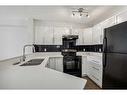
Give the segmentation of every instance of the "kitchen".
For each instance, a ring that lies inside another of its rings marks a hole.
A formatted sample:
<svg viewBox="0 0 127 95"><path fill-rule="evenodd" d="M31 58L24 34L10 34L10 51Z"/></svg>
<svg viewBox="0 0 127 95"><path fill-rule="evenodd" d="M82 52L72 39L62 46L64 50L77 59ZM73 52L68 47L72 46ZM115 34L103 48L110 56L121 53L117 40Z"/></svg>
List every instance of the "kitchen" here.
<svg viewBox="0 0 127 95"><path fill-rule="evenodd" d="M104 64L106 59L105 55L108 53L104 47L106 47L108 40L105 41L105 38L112 37L113 40L109 42L115 43L116 38L113 39L116 36L113 33L113 37L107 35L111 35L106 31L110 31L110 27L118 27L118 30L127 20L127 6L94 6L87 6L0 6L0 12L1 14L0 19L0 33L1 31L0 40L1 45L0 50L1 54L0 55L0 89L116 89L125 88L126 90L127 85L114 85L113 82L111 86L110 83L114 81L109 80L110 84L106 83L107 81L104 76ZM123 39L120 40L123 42L117 41L122 45L125 43ZM125 50L119 46L120 50ZM114 45L118 47L116 42ZM105 27L107 30L104 31ZM105 42L107 43L105 46ZM121 78L120 81L121 84Z"/></svg>

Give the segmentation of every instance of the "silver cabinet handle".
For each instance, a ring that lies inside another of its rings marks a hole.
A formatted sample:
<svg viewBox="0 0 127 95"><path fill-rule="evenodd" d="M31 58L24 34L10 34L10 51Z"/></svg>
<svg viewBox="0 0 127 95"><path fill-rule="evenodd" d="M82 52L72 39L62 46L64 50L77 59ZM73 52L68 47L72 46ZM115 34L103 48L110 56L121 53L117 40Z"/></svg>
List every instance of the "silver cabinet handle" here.
<svg viewBox="0 0 127 95"><path fill-rule="evenodd" d="M95 67L91 67L94 69L98 71L99 71L99 69Z"/></svg>

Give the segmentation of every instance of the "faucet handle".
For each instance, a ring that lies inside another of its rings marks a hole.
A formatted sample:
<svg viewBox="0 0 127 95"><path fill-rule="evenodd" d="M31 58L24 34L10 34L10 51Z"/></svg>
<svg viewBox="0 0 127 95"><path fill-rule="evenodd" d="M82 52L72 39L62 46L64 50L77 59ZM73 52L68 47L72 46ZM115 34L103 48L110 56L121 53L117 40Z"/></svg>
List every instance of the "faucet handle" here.
<svg viewBox="0 0 127 95"><path fill-rule="evenodd" d="M35 53L36 52L34 44L32 48L33 53Z"/></svg>
<svg viewBox="0 0 127 95"><path fill-rule="evenodd" d="M26 56L21 56L20 61L21 62L25 61L26 60Z"/></svg>
<svg viewBox="0 0 127 95"><path fill-rule="evenodd" d="M20 60L20 63L23 62L23 56L21 56L19 60Z"/></svg>

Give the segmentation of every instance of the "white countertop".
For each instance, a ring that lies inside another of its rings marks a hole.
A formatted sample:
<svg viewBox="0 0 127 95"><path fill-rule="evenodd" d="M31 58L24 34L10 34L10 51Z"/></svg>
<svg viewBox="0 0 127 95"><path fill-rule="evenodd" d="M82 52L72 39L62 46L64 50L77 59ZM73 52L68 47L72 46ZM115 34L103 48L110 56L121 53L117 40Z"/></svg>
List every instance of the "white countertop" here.
<svg viewBox="0 0 127 95"><path fill-rule="evenodd" d="M1 69L3 68L1 67L5 65L3 64L0 64L0 89L83 89L85 87L86 81L85 79L80 78L67 74L47 68L44 66L46 65L49 58L50 57L62 57L62 55L58 55L52 54L51 56L51 54L47 56L46 54L44 55L40 53L35 53L37 54L30 55L32 56L27 59L28 60L35 58L44 58L44 61L40 64L42 65L32 66L22 66L9 64L10 63L4 64L7 65L8 65L5 69ZM23 64L22 62L20 65Z"/></svg>

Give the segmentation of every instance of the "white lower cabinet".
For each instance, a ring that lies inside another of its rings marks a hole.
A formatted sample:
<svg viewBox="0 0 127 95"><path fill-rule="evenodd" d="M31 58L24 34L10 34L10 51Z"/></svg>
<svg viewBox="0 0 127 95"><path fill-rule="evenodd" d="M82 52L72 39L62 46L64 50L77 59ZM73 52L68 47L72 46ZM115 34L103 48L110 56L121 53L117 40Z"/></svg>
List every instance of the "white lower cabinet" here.
<svg viewBox="0 0 127 95"><path fill-rule="evenodd" d="M93 56L89 55L88 55L84 53L78 53L76 54L82 56L82 76L86 76L86 75L92 80L100 87L102 88L102 56L98 57L96 57L100 54L91 55ZM46 67L53 69L58 71L63 72L63 57L50 57L49 59Z"/></svg>
<svg viewBox="0 0 127 95"><path fill-rule="evenodd" d="M88 77L94 81L98 86L102 87L102 60L98 60L95 58L88 57L87 60L87 73Z"/></svg>
<svg viewBox="0 0 127 95"><path fill-rule="evenodd" d="M86 56L82 56L82 76L86 76L86 67L87 57Z"/></svg>
<svg viewBox="0 0 127 95"><path fill-rule="evenodd" d="M63 72L63 57L50 57L47 64L47 67L58 71Z"/></svg>
<svg viewBox="0 0 127 95"><path fill-rule="evenodd" d="M87 63L87 53L85 52L77 52L76 56L77 55L78 56L82 56L82 77L85 76L87 76L87 65L86 67Z"/></svg>
<svg viewBox="0 0 127 95"><path fill-rule="evenodd" d="M56 64L56 70L62 72L63 72L63 58L56 58L55 62Z"/></svg>

